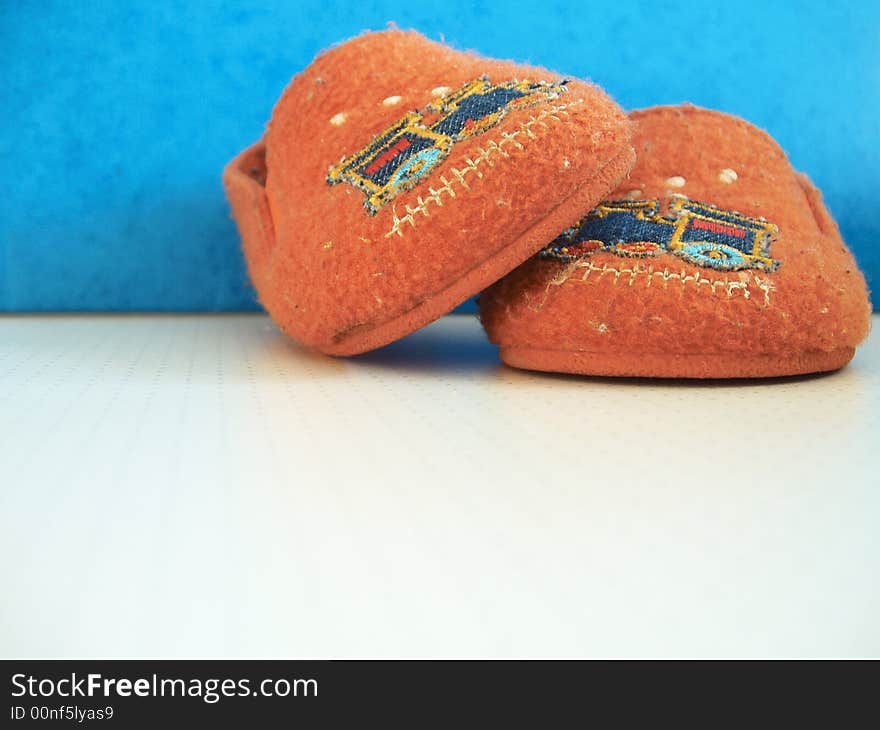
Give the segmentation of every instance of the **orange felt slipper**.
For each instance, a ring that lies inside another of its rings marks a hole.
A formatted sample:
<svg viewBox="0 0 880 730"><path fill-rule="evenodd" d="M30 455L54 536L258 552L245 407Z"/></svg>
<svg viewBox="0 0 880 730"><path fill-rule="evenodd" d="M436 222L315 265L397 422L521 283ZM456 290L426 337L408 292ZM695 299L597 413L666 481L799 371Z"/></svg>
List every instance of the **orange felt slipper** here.
<svg viewBox="0 0 880 730"><path fill-rule="evenodd" d="M224 171L224 184L240 230L249 271L261 302L280 327L295 339L332 355L353 355L387 344L436 319L516 267L608 194L632 167L631 123L615 103L596 86L564 78L548 70L482 58L430 41L416 32L390 31L365 34L323 53L289 85L276 106L263 141L240 154Z"/></svg>
<svg viewBox="0 0 880 730"><path fill-rule="evenodd" d="M834 370L846 365L869 329L870 307L864 280L814 185L793 169L779 146L764 132L739 118L687 105L634 112L637 164L628 181L539 253L480 296L482 323L507 364L528 369L599 375L704 378L769 377Z"/></svg>

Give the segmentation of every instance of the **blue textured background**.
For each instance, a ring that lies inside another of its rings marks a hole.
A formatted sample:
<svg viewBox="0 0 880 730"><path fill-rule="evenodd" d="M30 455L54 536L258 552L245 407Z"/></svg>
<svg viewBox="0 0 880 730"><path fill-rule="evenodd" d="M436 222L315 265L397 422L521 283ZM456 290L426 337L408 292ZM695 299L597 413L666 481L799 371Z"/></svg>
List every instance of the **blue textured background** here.
<svg viewBox="0 0 880 730"><path fill-rule="evenodd" d="M382 29L389 21L485 54L532 62L598 81L626 108L685 101L738 113L772 132L796 164L817 182L870 280L880 282L878 191L880 187L880 3L777 2L700 3L476 2L465 5L426 1L210 2L188 1L55 3L0 0L0 310L107 309L202 310L251 308L255 306L220 183L221 167L236 151L259 137L273 104L292 75L304 67L321 48L367 29Z"/></svg>

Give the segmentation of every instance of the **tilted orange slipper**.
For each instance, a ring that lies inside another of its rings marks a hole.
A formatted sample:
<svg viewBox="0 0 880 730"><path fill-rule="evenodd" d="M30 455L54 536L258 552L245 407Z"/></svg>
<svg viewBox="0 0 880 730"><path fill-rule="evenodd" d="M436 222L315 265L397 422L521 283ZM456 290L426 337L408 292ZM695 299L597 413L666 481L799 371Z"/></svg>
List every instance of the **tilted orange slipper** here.
<svg viewBox="0 0 880 730"><path fill-rule="evenodd" d="M542 251L480 296L481 319L505 362L519 368L599 375L708 378L780 376L832 370L845 366L869 329L870 306L864 280L814 185L794 170L777 144L764 132L739 118L691 106L654 108L634 113L637 163L628 181Z"/></svg>
<svg viewBox="0 0 880 730"><path fill-rule="evenodd" d="M432 42L414 32L391 31L365 34L325 52L291 82L275 108L264 140L236 157L225 170L224 183L241 234L250 275L263 305L282 329L296 339L329 354L350 355L373 349L403 336L442 315L516 267L603 198L632 168L631 123L615 103L594 85L567 79L547 70L483 58Z"/></svg>

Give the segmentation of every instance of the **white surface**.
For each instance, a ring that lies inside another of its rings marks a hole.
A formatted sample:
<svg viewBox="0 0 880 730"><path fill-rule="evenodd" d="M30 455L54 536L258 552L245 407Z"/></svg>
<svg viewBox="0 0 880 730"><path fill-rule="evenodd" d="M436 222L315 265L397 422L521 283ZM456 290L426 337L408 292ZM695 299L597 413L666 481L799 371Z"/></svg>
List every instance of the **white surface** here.
<svg viewBox="0 0 880 730"><path fill-rule="evenodd" d="M880 655L880 428L880 343L875 335L846 370L830 377L714 385L547 376L504 368L472 317L448 318L383 351L349 361L324 358L290 343L261 315L218 316L0 317L0 581L0 654L7 656L295 656Z"/></svg>

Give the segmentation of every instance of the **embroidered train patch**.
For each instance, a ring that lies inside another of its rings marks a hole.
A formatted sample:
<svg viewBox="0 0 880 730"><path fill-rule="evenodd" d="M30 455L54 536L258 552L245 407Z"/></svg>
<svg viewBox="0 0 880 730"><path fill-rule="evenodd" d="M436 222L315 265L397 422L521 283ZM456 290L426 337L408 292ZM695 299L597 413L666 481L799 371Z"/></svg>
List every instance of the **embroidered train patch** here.
<svg viewBox="0 0 880 730"><path fill-rule="evenodd" d="M620 256L646 258L669 252L695 265L726 271L745 269L776 270L781 263L770 258L770 246L778 230L776 226L762 218L754 218L675 195L670 204L668 216L660 214L660 200L620 200L603 202L571 228L565 231L541 252L542 257L570 262L600 251L612 252Z"/></svg>
<svg viewBox="0 0 880 730"><path fill-rule="evenodd" d="M497 124L510 110L532 105L544 100L556 98L565 91L565 81L557 83L514 81L492 84L485 76L431 103L421 111L410 112L356 153L342 160L330 169L327 179L328 184L346 182L364 191L367 196L364 205L371 215L403 191L417 185L449 154L456 142L482 133Z"/></svg>

